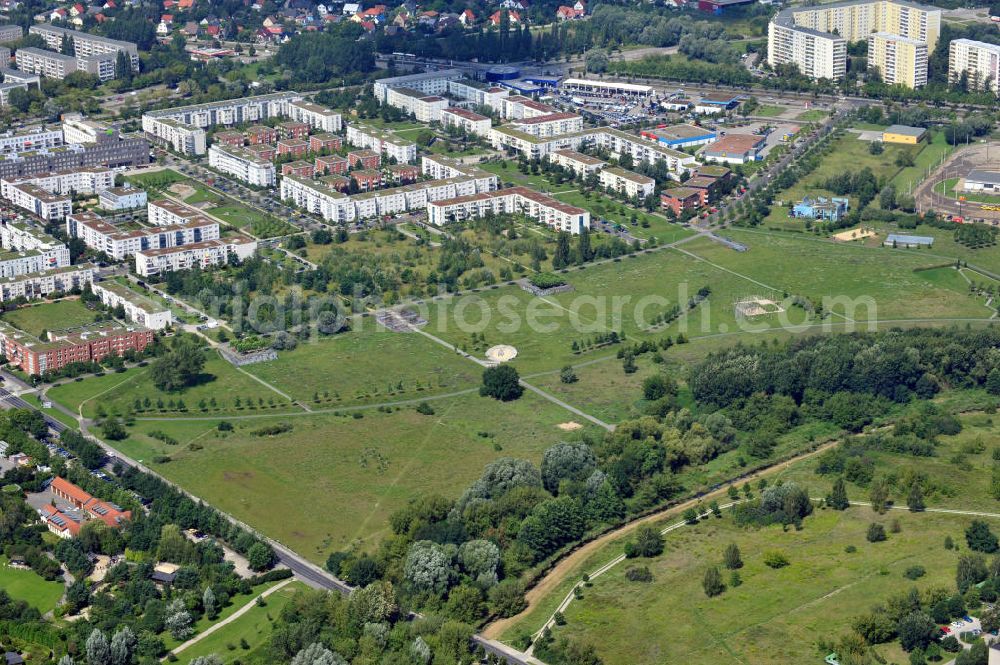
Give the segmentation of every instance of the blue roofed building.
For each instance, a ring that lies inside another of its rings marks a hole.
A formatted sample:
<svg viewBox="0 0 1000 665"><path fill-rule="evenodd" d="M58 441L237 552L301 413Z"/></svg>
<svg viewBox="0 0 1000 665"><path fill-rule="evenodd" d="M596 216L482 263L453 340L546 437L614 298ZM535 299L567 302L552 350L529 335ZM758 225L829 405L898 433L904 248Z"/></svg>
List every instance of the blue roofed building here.
<svg viewBox="0 0 1000 665"><path fill-rule="evenodd" d="M794 205L791 213L791 217L814 219L822 221L837 222L848 212L849 202L848 197L805 197L802 201Z"/></svg>

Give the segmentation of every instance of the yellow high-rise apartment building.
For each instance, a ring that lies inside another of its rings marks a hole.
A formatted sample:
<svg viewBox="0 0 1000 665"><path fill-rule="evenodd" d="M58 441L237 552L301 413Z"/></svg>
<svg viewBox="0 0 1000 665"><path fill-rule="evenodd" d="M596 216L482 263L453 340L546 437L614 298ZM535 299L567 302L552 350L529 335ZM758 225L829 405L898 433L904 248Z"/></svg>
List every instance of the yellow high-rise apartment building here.
<svg viewBox="0 0 1000 665"><path fill-rule="evenodd" d="M773 66L794 62L802 73L812 78L841 79L846 73L846 43L870 39L873 34L879 34L875 58L869 53L869 64L879 70L884 79L915 87L926 82L926 55L936 47L940 31L941 9L919 5L899 0L859 0L807 7L794 7L781 10L769 24L768 62ZM923 49L917 48L912 42L923 42Z"/></svg>
<svg viewBox="0 0 1000 665"><path fill-rule="evenodd" d="M927 69L928 47L926 42L885 32L880 32L869 35L868 63L870 68L877 70L886 84L900 84L910 88L919 88L927 83Z"/></svg>

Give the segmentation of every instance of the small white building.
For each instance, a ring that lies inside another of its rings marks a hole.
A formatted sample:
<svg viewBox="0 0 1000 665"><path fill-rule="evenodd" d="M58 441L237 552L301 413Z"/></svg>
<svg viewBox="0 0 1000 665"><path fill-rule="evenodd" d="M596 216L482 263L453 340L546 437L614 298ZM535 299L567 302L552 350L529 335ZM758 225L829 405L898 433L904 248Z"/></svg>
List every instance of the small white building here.
<svg viewBox="0 0 1000 665"><path fill-rule="evenodd" d="M99 206L102 210L111 211L131 210L141 208L147 206L147 194L144 190L128 187L114 187L100 192L99 197Z"/></svg>
<svg viewBox="0 0 1000 665"><path fill-rule="evenodd" d="M1000 171L979 170L971 170L963 180L963 191L973 193L983 193L1000 195Z"/></svg>

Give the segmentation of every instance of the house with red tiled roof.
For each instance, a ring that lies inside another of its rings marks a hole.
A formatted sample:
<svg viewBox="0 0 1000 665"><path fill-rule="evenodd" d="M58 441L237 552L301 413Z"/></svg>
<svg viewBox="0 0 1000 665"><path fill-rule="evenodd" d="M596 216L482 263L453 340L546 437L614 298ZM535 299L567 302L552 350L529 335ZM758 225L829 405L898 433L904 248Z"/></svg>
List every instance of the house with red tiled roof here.
<svg viewBox="0 0 1000 665"><path fill-rule="evenodd" d="M585 17L585 11L576 9L576 8L568 6L560 6L556 11L556 18L559 20L573 20Z"/></svg>
<svg viewBox="0 0 1000 665"><path fill-rule="evenodd" d="M99 12L94 15L94 18L97 23L101 23L106 22L107 18L105 14Z"/></svg>
<svg viewBox="0 0 1000 665"><path fill-rule="evenodd" d="M168 25L172 24L174 19L174 14L161 14L161 23L164 23Z"/></svg>
<svg viewBox="0 0 1000 665"><path fill-rule="evenodd" d="M193 7L195 3L195 0L178 0L178 7L182 9L189 9Z"/></svg>
<svg viewBox="0 0 1000 665"><path fill-rule="evenodd" d="M470 9L465 9L459 16L459 20L463 26L468 27L474 24L476 19L474 14Z"/></svg>
<svg viewBox="0 0 1000 665"><path fill-rule="evenodd" d="M76 3L70 7L69 14L75 17L84 15L86 12L86 8L81 3Z"/></svg>
<svg viewBox="0 0 1000 665"><path fill-rule="evenodd" d="M51 483L49 489L55 497L69 503L73 508L60 509L53 506L42 506L49 511L38 510L43 519L49 525L50 531L65 538L75 536L83 522L90 519L99 520L111 528L118 528L126 521L131 519L131 511L125 510L112 503L103 501L94 497L81 488L60 477L56 477ZM73 522L77 524L74 529Z"/></svg>
<svg viewBox="0 0 1000 665"><path fill-rule="evenodd" d="M50 21L65 20L68 15L68 11L62 8L58 8L53 10L49 16Z"/></svg>
<svg viewBox="0 0 1000 665"><path fill-rule="evenodd" d="M84 521L82 515L79 511L68 511L64 512L48 504L42 506L38 509L38 513L50 532L61 538L66 539L72 538L78 535Z"/></svg>
<svg viewBox="0 0 1000 665"><path fill-rule="evenodd" d="M166 10L172 9L172 8L177 6L177 0L163 0L163 8Z"/></svg>
<svg viewBox="0 0 1000 665"><path fill-rule="evenodd" d="M509 23L512 25L517 24L521 22L521 15L515 10L508 10ZM498 26L501 21L501 14L503 10L499 10L490 16L489 21L492 26Z"/></svg>

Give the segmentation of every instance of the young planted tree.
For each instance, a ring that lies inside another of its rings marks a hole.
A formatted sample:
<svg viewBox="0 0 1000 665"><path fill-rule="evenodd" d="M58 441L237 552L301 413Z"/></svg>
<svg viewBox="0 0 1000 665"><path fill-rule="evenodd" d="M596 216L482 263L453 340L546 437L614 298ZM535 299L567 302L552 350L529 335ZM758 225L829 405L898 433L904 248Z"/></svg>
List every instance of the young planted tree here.
<svg viewBox="0 0 1000 665"><path fill-rule="evenodd" d="M706 570L703 580L703 588L706 596L713 597L722 594L726 588L724 584L718 567L712 566Z"/></svg>
<svg viewBox="0 0 1000 665"><path fill-rule="evenodd" d="M836 510L846 510L850 505L847 495L844 481L842 477L838 477L834 484L830 494L827 498L827 505Z"/></svg>
<svg viewBox="0 0 1000 665"><path fill-rule="evenodd" d="M727 569L734 570L741 568L743 564L740 551L738 547L735 543L730 543L724 550L723 558L724 564Z"/></svg>

